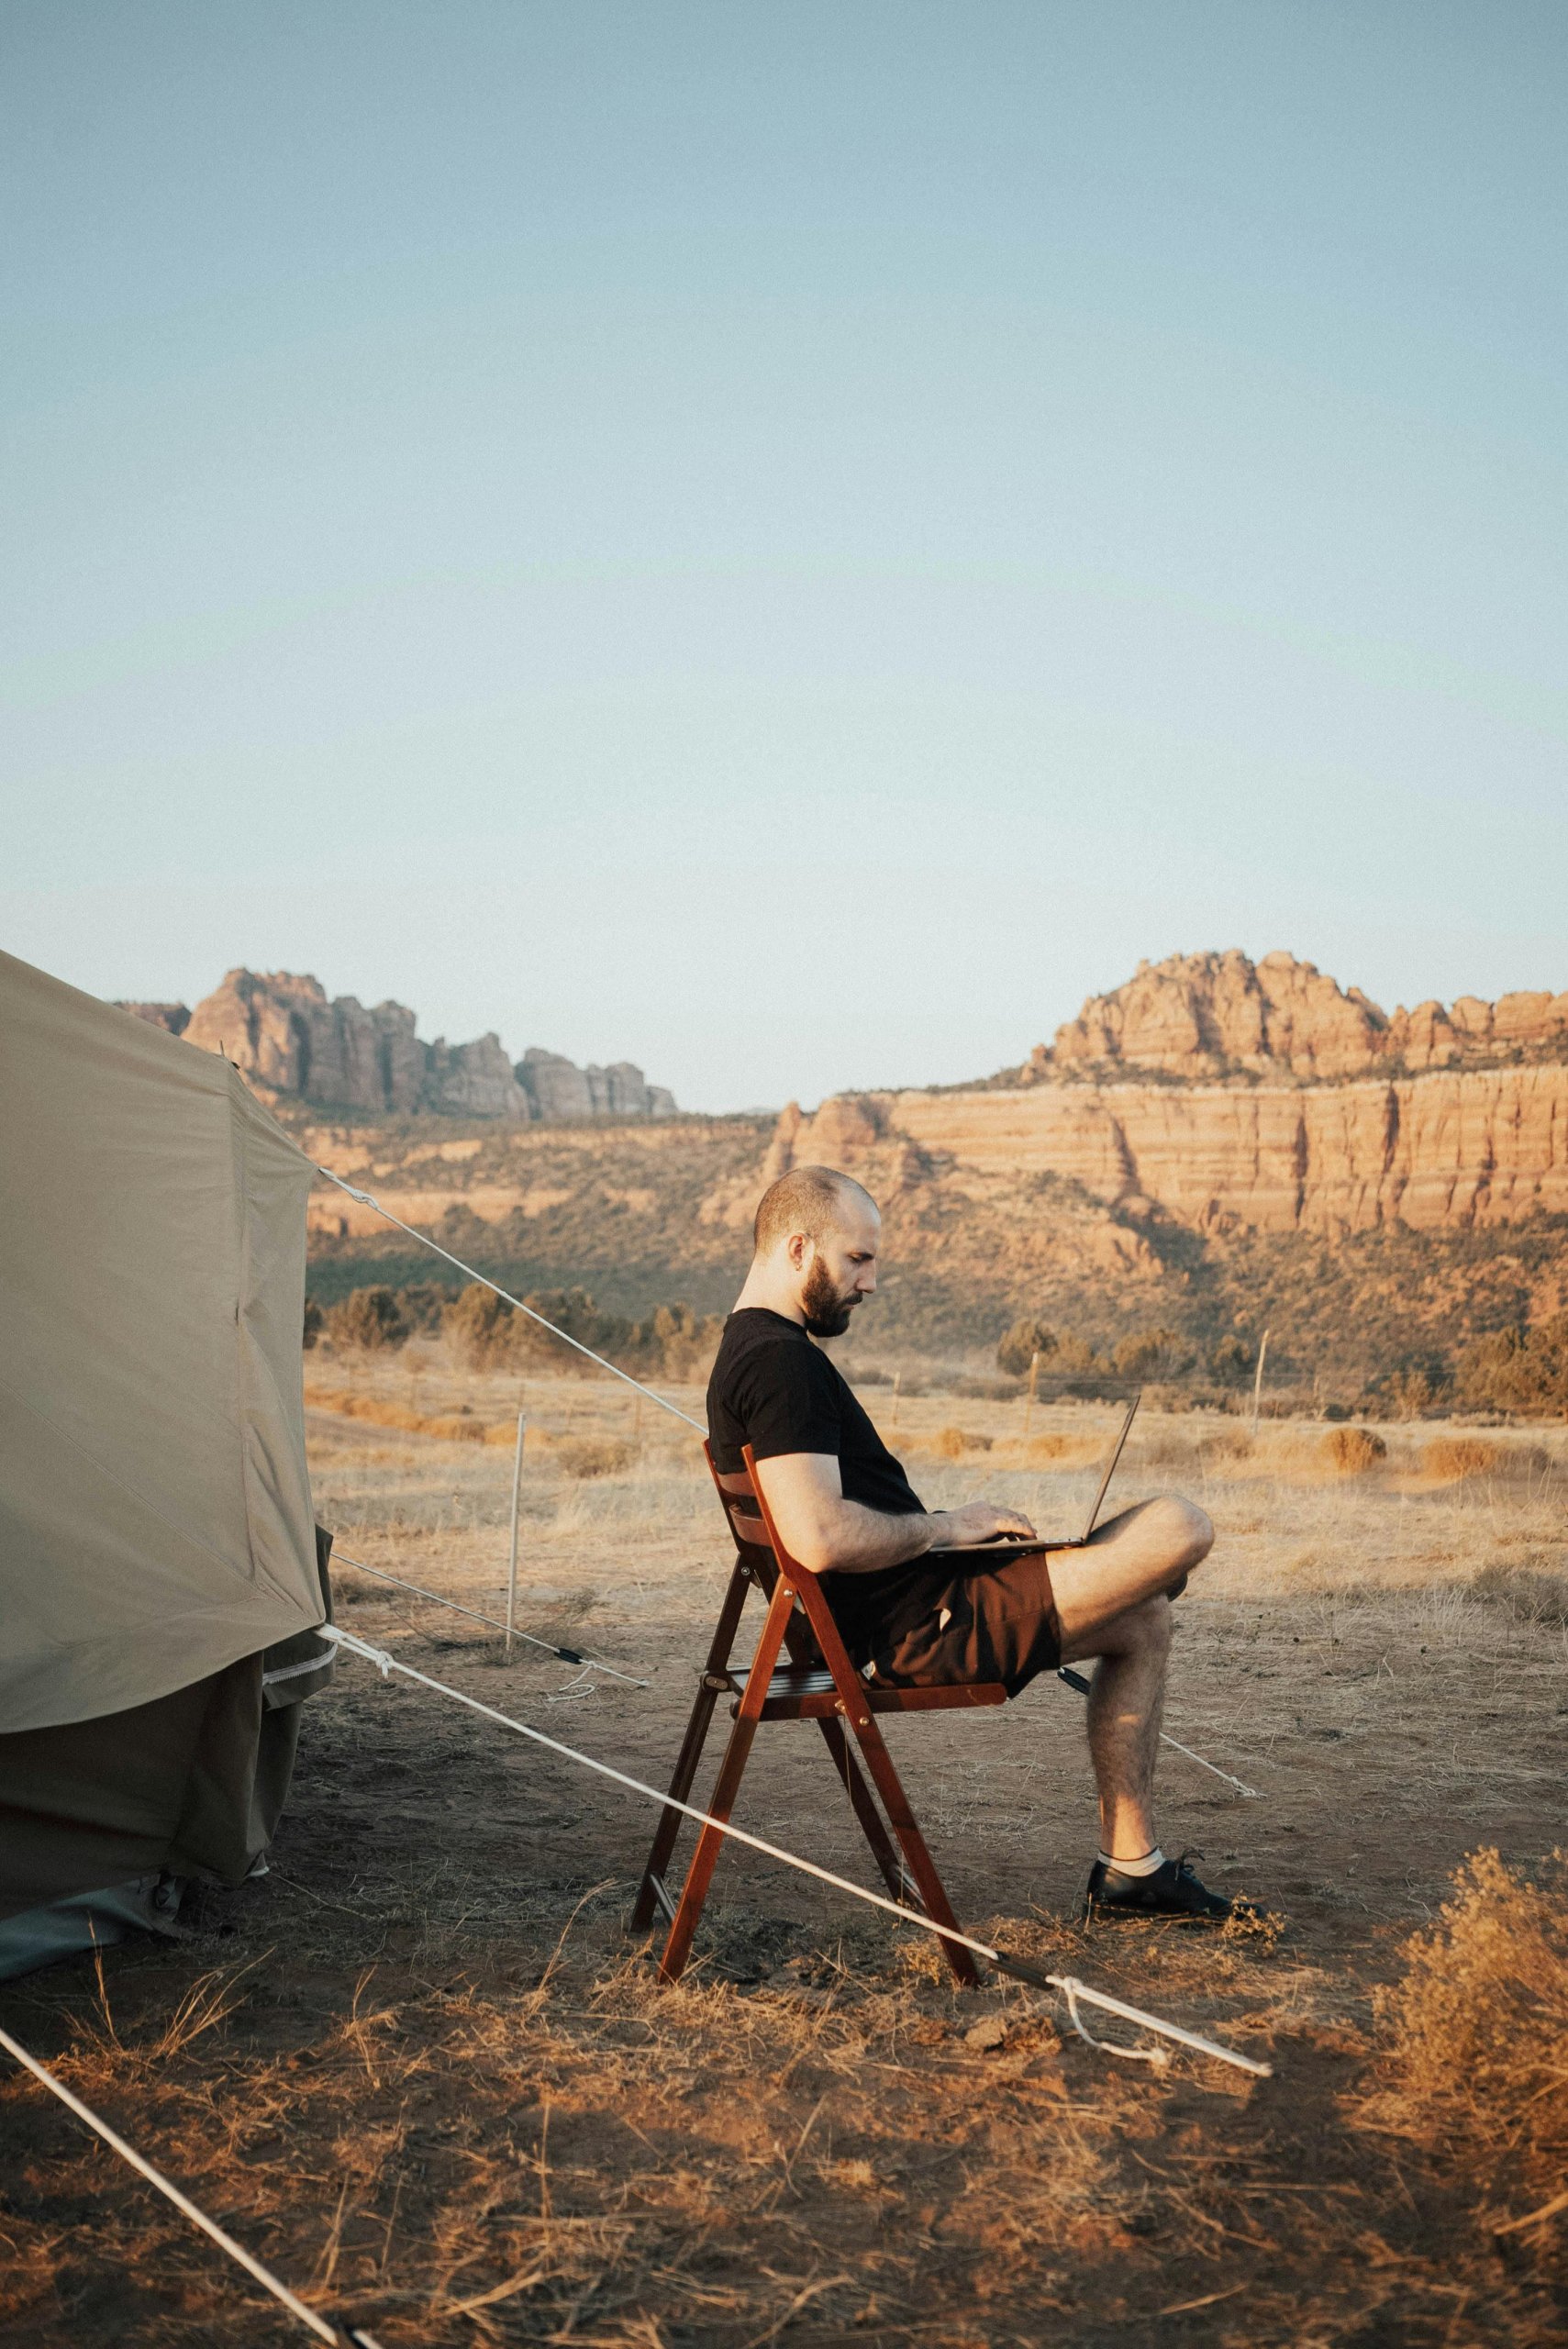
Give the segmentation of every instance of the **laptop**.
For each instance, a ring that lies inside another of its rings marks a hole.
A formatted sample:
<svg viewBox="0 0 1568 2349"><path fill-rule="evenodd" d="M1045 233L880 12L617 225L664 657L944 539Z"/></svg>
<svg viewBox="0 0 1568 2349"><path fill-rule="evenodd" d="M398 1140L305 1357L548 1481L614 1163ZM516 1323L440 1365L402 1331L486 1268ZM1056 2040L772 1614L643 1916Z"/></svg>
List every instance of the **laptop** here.
<svg viewBox="0 0 1568 2349"><path fill-rule="evenodd" d="M1037 1554L1049 1551L1075 1549L1086 1545L1094 1531L1141 1398L1141 1387L1129 1399L1082 1532L1068 1538L1002 1536L983 1542L950 1544L925 1553L929 1556L1012 1557Z"/></svg>

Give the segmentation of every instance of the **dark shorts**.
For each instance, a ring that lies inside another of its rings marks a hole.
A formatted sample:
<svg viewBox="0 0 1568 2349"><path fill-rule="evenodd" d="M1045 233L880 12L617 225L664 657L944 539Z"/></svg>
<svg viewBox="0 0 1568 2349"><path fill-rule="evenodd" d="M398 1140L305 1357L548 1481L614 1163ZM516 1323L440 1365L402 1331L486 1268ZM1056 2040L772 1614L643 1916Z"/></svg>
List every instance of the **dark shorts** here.
<svg viewBox="0 0 1568 2349"><path fill-rule="evenodd" d="M1060 1663L1062 1637L1046 1554L1038 1553L953 1574L951 1567L933 1565L921 1570L929 1587L920 1593L930 1604L918 1621L884 1647L873 1646L867 1677L885 1687L1002 1683L1013 1698L1040 1673L1054 1671Z"/></svg>

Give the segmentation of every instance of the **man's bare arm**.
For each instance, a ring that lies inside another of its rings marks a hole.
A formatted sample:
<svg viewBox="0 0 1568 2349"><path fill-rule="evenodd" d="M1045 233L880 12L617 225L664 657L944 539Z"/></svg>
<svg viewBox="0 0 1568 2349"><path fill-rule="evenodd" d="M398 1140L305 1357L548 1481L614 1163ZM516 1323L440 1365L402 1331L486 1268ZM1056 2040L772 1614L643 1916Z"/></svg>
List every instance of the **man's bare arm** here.
<svg viewBox="0 0 1568 2349"><path fill-rule="evenodd" d="M810 1572L869 1572L912 1560L934 1548L985 1541L999 1533L1034 1534L1029 1520L1017 1512L977 1500L958 1510L897 1515L875 1510L843 1497L840 1462L833 1454L803 1453L769 1458L757 1464L757 1475L782 1541L793 1557Z"/></svg>

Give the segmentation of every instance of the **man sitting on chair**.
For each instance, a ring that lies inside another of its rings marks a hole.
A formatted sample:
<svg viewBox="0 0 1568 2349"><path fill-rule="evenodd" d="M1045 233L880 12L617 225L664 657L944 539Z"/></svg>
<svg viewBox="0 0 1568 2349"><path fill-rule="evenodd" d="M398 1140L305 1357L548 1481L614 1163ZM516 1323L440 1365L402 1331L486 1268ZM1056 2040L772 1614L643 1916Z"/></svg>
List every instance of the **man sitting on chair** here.
<svg viewBox="0 0 1568 2349"><path fill-rule="evenodd" d="M881 1216L863 1187L837 1170L804 1165L773 1183L757 1208L753 1264L724 1332L706 1396L711 1445L720 1472L741 1471L746 1443L782 1542L799 1565L817 1575L851 1659L873 1681L894 1686L1001 1682L1011 1696L1065 1660L1098 1659L1088 1705L1088 1742L1099 1796L1101 1847L1088 1881L1087 1911L1094 1916L1224 1920L1232 1906L1160 1849L1153 1824L1152 1787L1171 1634L1171 1601L1212 1545L1212 1526L1201 1508L1172 1496L1136 1504L1096 1530L1084 1547L997 1559L943 1557L944 1548L1035 1532L1027 1517L984 1501L928 1513L840 1373L811 1339L839 1336L875 1286Z"/></svg>

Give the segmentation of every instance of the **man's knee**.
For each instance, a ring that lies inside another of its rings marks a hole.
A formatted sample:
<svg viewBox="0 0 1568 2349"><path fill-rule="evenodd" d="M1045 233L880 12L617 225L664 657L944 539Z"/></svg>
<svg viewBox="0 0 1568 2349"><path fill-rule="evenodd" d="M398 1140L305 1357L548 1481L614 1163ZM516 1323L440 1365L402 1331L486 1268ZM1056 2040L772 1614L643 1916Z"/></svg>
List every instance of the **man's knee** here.
<svg viewBox="0 0 1568 2349"><path fill-rule="evenodd" d="M1215 1531L1205 1510L1181 1497L1166 1494L1149 1503L1151 1528L1168 1553L1173 1572L1184 1575L1201 1564L1212 1547Z"/></svg>
<svg viewBox="0 0 1568 2349"><path fill-rule="evenodd" d="M1117 1620L1118 1645L1123 1653L1135 1651L1150 1660L1162 1661L1168 1655L1173 1642L1173 1629L1172 1603L1164 1592L1158 1592L1128 1608Z"/></svg>

